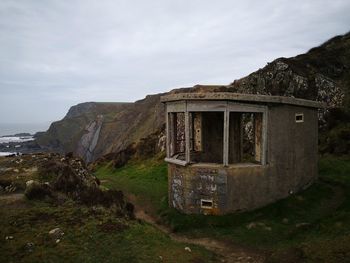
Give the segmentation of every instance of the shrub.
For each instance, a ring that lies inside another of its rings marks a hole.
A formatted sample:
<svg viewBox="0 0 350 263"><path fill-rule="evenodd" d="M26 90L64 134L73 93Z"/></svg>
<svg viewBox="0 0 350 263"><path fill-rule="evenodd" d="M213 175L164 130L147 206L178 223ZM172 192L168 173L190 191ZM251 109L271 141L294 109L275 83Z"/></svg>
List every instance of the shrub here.
<svg viewBox="0 0 350 263"><path fill-rule="evenodd" d="M42 184L35 182L26 188L25 193L24 193L27 198L31 200L33 199L40 200L41 200L47 197L52 197L52 191L49 185L43 184Z"/></svg>

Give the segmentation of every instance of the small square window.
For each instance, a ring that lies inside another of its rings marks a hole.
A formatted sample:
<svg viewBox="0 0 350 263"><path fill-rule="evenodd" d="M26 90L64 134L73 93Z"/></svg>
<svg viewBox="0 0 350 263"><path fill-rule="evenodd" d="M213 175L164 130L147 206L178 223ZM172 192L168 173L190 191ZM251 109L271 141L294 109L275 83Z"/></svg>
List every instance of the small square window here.
<svg viewBox="0 0 350 263"><path fill-rule="evenodd" d="M212 200L202 199L201 200L201 208L210 209L214 208L213 207L213 202Z"/></svg>
<svg viewBox="0 0 350 263"><path fill-rule="evenodd" d="M295 122L299 123L304 122L304 117L303 113L296 113L295 116Z"/></svg>

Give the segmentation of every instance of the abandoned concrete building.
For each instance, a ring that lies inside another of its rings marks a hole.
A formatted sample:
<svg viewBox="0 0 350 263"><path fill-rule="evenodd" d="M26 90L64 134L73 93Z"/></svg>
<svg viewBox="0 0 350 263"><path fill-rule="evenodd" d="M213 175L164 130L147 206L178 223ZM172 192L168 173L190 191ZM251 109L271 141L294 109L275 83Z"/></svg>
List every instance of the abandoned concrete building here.
<svg viewBox="0 0 350 263"><path fill-rule="evenodd" d="M182 93L166 95L161 98L166 107L167 147L167 153L169 188L169 205L185 213L222 214L250 210L266 205L303 189L310 185L317 177L318 127L318 109L323 105L318 102L288 97L229 93L220 92L216 93Z"/></svg>

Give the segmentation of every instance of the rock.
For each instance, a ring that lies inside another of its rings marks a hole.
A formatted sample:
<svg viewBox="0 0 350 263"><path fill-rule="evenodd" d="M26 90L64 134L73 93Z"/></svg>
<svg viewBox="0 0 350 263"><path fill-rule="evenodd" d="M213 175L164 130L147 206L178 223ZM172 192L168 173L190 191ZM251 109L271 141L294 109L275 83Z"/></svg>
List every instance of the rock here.
<svg viewBox="0 0 350 263"><path fill-rule="evenodd" d="M275 66L276 68L276 70L281 71L282 71L288 68L289 67L288 64L285 63L281 61L277 61Z"/></svg>
<svg viewBox="0 0 350 263"><path fill-rule="evenodd" d="M185 247L185 251L191 252L191 249L189 247Z"/></svg>
<svg viewBox="0 0 350 263"><path fill-rule="evenodd" d="M56 240L57 238L56 243L57 241L58 240L59 240L59 237L61 237L65 234L64 233L60 228L55 228L49 231L49 235L54 237ZM61 241L58 241L59 243Z"/></svg>
<svg viewBox="0 0 350 263"><path fill-rule="evenodd" d="M267 226L265 226L264 229L268 231L271 231L273 229L271 227Z"/></svg>
<svg viewBox="0 0 350 263"><path fill-rule="evenodd" d="M30 242L28 242L27 244L26 242L25 248L26 248L28 252L32 252L34 247L34 243Z"/></svg>
<svg viewBox="0 0 350 263"><path fill-rule="evenodd" d="M12 184L7 186L6 186L4 190L6 191L4 192L10 193L15 192L17 188L13 185Z"/></svg>
<svg viewBox="0 0 350 263"><path fill-rule="evenodd" d="M57 245L60 241L60 239L57 239L56 242Z"/></svg>
<svg viewBox="0 0 350 263"><path fill-rule="evenodd" d="M311 226L311 224L310 223L302 222L304 223L299 223L295 225L297 229L298 228L305 228Z"/></svg>
<svg viewBox="0 0 350 263"><path fill-rule="evenodd" d="M255 224L259 225L258 226L262 227L266 227L265 223L259 222Z"/></svg>
<svg viewBox="0 0 350 263"><path fill-rule="evenodd" d="M251 229L256 227L256 223L254 222L249 223L246 227L246 228L250 230Z"/></svg>
<svg viewBox="0 0 350 263"><path fill-rule="evenodd" d="M44 184L40 184L40 183L35 181L28 186L27 186L24 193L26 197L30 200L34 199L41 200L47 197L52 197L53 195L52 190L49 186Z"/></svg>
<svg viewBox="0 0 350 263"><path fill-rule="evenodd" d="M36 183L34 180L30 180L26 182L26 187L29 187L35 183Z"/></svg>
<svg viewBox="0 0 350 263"><path fill-rule="evenodd" d="M6 240L10 240L14 239L14 237L10 235L11 236L6 236L5 238Z"/></svg>
<svg viewBox="0 0 350 263"><path fill-rule="evenodd" d="M15 169L13 170L15 173L19 173L19 169Z"/></svg>
<svg viewBox="0 0 350 263"><path fill-rule="evenodd" d="M285 224L288 224L289 223L289 219L287 218L283 218L282 222Z"/></svg>
<svg viewBox="0 0 350 263"><path fill-rule="evenodd" d="M162 262L163 261L163 257L161 256L159 256L159 258Z"/></svg>

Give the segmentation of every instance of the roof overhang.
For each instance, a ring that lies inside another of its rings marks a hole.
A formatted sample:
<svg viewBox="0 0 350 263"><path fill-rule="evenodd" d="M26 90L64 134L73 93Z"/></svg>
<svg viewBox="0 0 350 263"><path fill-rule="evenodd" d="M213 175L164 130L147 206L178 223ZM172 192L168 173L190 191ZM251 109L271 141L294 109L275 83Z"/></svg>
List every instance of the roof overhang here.
<svg viewBox="0 0 350 263"><path fill-rule="evenodd" d="M322 102L315 101L283 96L258 95L254 94L233 93L229 92L213 92L211 93L182 93L172 94L166 95L161 97L161 102L165 103L169 102L182 101L206 101L204 100L213 101L229 101L246 102L258 104L266 104L270 103L294 105L303 107L320 108L325 108L326 104Z"/></svg>

